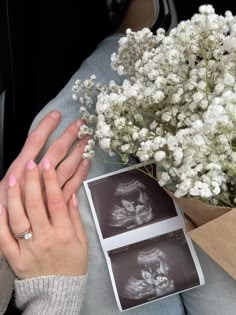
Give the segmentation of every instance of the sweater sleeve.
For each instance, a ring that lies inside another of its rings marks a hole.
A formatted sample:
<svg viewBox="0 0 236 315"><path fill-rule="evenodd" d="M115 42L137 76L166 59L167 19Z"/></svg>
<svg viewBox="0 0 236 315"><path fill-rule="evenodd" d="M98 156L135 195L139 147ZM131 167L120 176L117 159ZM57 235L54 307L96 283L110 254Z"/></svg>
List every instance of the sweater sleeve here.
<svg viewBox="0 0 236 315"><path fill-rule="evenodd" d="M23 280L15 280L15 284L16 304L18 308L22 310L24 315L49 315L58 315L62 314L79 315L85 291L87 275L82 276L44 276Z"/></svg>

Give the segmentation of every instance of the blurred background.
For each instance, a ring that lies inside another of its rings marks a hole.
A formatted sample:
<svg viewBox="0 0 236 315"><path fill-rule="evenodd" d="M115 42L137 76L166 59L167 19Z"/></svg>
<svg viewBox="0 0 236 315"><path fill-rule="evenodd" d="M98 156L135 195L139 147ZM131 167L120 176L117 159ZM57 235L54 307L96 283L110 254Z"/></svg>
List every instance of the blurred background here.
<svg viewBox="0 0 236 315"><path fill-rule="evenodd" d="M60 91L80 65L83 60L92 52L100 41L109 34L111 28L108 16L106 1L81 1L47 0L34 1L0 0L0 86L1 126L4 122L4 141L0 146L1 153L2 171L6 169L9 164L18 153L26 137L31 122L40 109ZM3 111L3 102L5 106Z"/></svg>

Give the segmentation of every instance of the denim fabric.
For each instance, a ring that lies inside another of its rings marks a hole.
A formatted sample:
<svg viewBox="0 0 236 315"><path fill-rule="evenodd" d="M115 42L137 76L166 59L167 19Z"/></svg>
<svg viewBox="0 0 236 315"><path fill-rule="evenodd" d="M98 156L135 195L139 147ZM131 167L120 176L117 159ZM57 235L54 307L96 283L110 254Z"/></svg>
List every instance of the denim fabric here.
<svg viewBox="0 0 236 315"><path fill-rule="evenodd" d="M115 300L111 283L104 255L102 251L85 192L83 186L78 193L79 205L84 226L88 237L89 247L89 257L88 278L87 287L81 313L83 315L116 315L120 314ZM111 36L105 40L99 45L94 53L85 61L77 72L73 76L69 82L56 98L49 103L39 114L34 121L32 128L36 125L43 116L49 111L56 109L60 111L62 115L62 119L60 125L50 137L46 147L57 138L70 122L79 117L79 105L73 101L71 95L72 95L71 88L76 79L83 79L88 78L92 73L96 74L98 81L107 82L112 78L118 82L120 79L110 68L110 54L117 49L117 39L120 36ZM163 299L158 302L153 302L147 305L125 312L126 314L147 315L161 314L166 315L181 315L185 314L182 304L181 299L177 294L166 299ZM87 178L91 178L121 168L118 165L106 164L101 161L104 158L109 159L100 150L92 162L92 166ZM112 161L117 161L114 157Z"/></svg>
<svg viewBox="0 0 236 315"><path fill-rule="evenodd" d="M236 315L236 281L231 277L218 265L207 255L197 246L195 244L195 249L203 270L204 275L206 284L198 288L193 289L181 294L182 296L182 300L186 310L186 314L191 315Z"/></svg>
<svg viewBox="0 0 236 315"><path fill-rule="evenodd" d="M202 251L196 245L196 248L204 273L206 280L206 284L202 287L197 288L186 292L180 295L174 295L146 305L125 312L126 314L145 315L181 315L185 314L196 315L236 315L236 281L231 278ZM84 315L111 315L120 314L117 307L112 288L105 259L98 238L85 192L83 186L78 193L79 204L82 218L88 236L89 244L89 257L88 280L86 294L81 314ZM60 125L50 137L48 143L44 149L57 138L66 127L71 122L79 116L79 106L71 99L71 88L75 80L88 78L92 74L96 74L98 81L105 83L112 79L118 82L121 80L110 68L110 57L111 53L117 50L117 44L119 36L110 36L101 43L96 50L82 65L62 91L41 111L34 121L31 128L33 128L46 113L54 109L59 110L62 114L62 119ZM92 166L88 176L90 178L118 169L120 166L102 163L103 155L100 150L96 157L92 162Z"/></svg>

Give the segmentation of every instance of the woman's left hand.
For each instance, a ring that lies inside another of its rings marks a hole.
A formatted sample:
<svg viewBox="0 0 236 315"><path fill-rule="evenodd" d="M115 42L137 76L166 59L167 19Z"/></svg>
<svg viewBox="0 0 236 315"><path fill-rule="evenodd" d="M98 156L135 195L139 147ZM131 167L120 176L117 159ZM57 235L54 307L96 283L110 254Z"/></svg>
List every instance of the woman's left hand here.
<svg viewBox="0 0 236 315"><path fill-rule="evenodd" d="M40 183L40 175L39 168L32 160L28 162L25 171L25 178L23 189L15 176L11 175L8 180L8 188L7 195L8 211L2 206L0 206L0 248L18 278L23 279L46 275L64 275L73 276L82 275L86 273L87 263L87 243L85 234L79 214L77 200L74 194L67 203L64 197L59 183L55 169L49 161L45 159L42 164L43 183ZM84 172L88 173L89 163L84 162ZM46 200L43 198L41 185L45 186ZM28 235L20 237L28 230Z"/></svg>

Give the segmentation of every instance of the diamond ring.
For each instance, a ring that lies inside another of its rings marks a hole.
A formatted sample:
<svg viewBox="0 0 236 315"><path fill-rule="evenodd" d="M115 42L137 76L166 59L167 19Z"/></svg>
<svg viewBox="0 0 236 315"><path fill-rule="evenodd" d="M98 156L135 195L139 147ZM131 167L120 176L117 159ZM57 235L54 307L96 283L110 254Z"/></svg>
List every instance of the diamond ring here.
<svg viewBox="0 0 236 315"><path fill-rule="evenodd" d="M30 227L29 229L28 229L24 232L20 234L14 234L14 237L18 240L23 239L28 240L32 238L32 231Z"/></svg>

